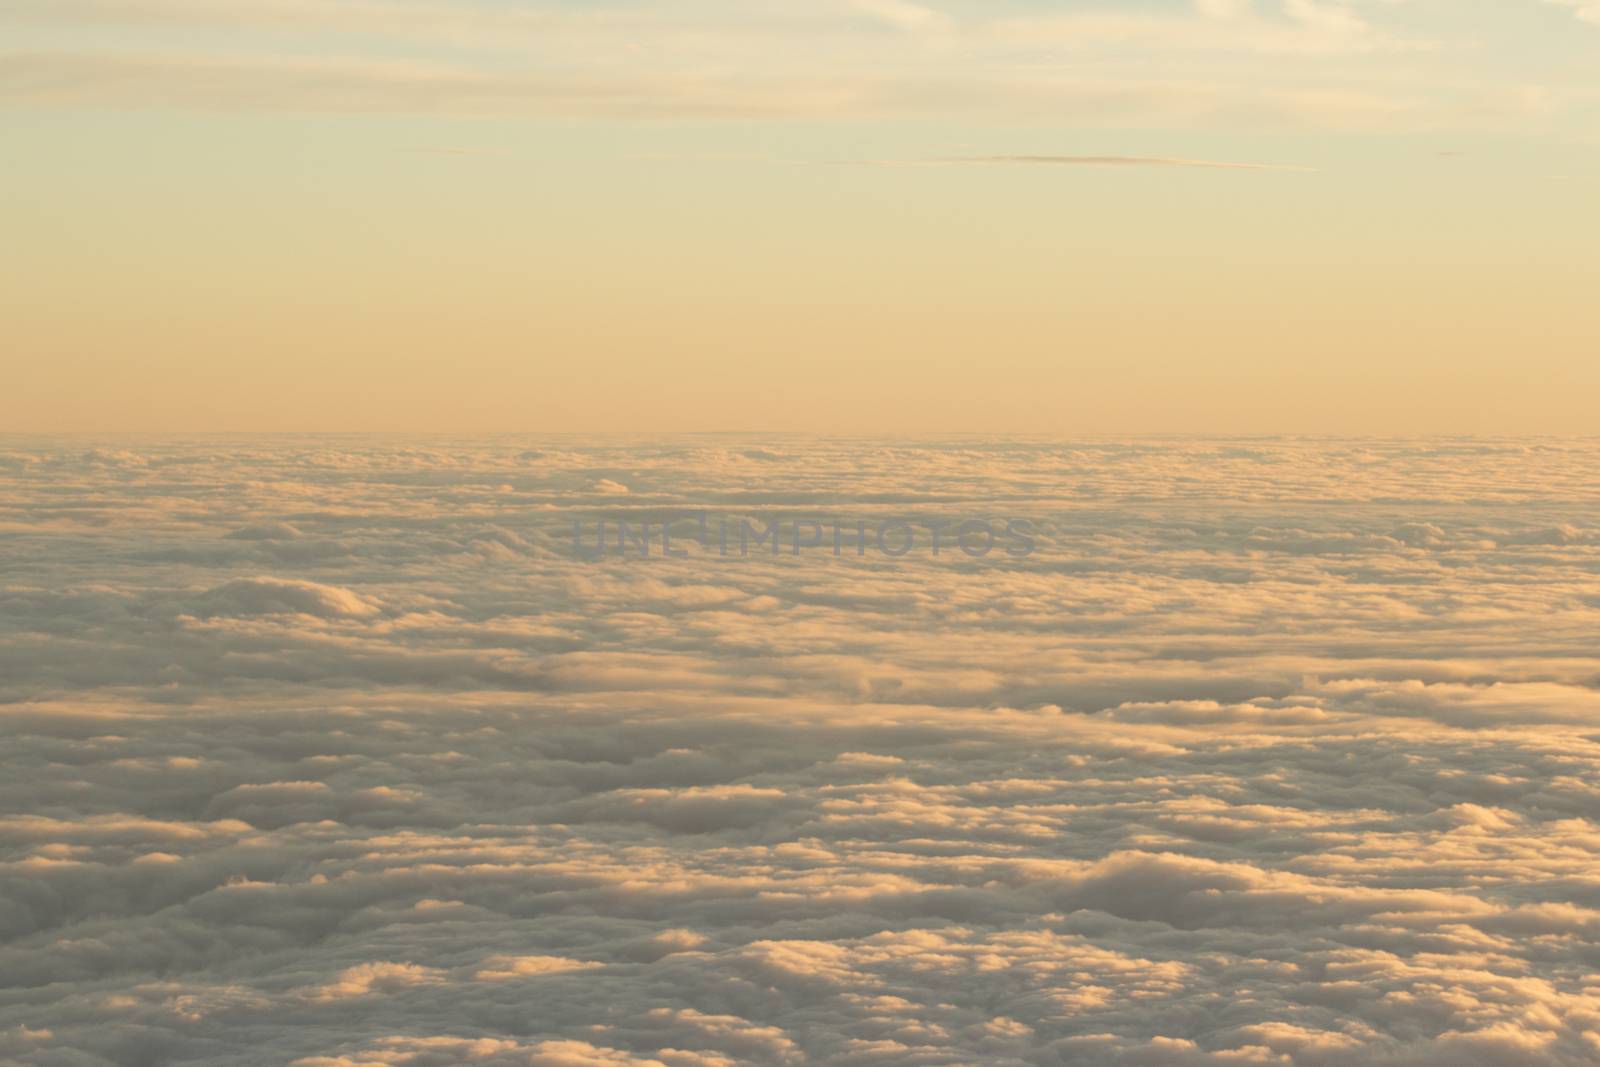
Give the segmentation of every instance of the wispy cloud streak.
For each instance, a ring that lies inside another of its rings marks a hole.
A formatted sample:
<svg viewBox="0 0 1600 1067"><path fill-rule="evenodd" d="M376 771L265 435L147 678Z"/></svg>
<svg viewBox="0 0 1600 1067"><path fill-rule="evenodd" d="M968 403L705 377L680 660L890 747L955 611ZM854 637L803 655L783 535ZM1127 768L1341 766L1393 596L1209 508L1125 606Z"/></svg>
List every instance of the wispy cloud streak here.
<svg viewBox="0 0 1600 1067"><path fill-rule="evenodd" d="M901 160L868 160L869 165L886 166L963 166L976 165L1011 166L1163 167L1261 171L1315 172L1316 168L1294 165L1220 161L1187 158L1102 155L991 155L987 156L959 156Z"/></svg>

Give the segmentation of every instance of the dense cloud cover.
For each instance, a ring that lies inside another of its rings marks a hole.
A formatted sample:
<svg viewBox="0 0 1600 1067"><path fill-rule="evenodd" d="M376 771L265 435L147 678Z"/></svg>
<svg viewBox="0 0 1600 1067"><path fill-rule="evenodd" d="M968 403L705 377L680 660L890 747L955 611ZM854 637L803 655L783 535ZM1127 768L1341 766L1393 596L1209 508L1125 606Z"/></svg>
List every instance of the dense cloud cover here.
<svg viewBox="0 0 1600 1067"><path fill-rule="evenodd" d="M0 1063L48 1067L197 1063L345 1067L725 1067L733 1064L1584 1065L1600 1059L1600 497L1600 443L1322 441L1026 442L445 440L232 439L0 442ZM572 525L698 507L749 521L1030 518L1038 535L1032 555L801 553L583 560L573 550Z"/></svg>

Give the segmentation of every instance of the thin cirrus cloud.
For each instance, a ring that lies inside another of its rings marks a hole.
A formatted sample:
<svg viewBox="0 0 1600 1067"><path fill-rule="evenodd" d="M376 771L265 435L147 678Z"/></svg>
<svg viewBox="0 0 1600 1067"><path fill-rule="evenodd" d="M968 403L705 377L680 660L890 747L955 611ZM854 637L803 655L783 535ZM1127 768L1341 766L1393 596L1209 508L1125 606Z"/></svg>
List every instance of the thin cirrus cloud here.
<svg viewBox="0 0 1600 1067"><path fill-rule="evenodd" d="M1165 157L1079 155L1030 155L955 156L949 157L899 161L891 160L872 161L873 165L888 166L1048 166L1190 168L1255 171L1315 172L1316 168L1296 165L1223 161Z"/></svg>
<svg viewBox="0 0 1600 1067"><path fill-rule="evenodd" d="M125 106L226 111L309 111L435 114L728 119L845 118L864 115L980 115L999 108L1016 117L1069 119L1093 125L1169 120L1224 121L1230 114L1262 120L1384 124L1427 109L1425 102L1379 94L1232 91L1199 84L1083 78L1041 81L1003 77L983 82L976 97L962 82L866 76L827 80L814 75L760 79L739 75L694 78L666 73L491 72L433 60L252 56L216 57L177 53L73 52L32 51L0 55L0 97L14 104L53 107L94 106L113 102Z"/></svg>
<svg viewBox="0 0 1600 1067"><path fill-rule="evenodd" d="M0 7L13 49L0 60L0 98L25 105L352 111L661 118L815 118L938 114L1133 123L1184 122L1361 126L1484 122L1525 113L1528 80L1487 73L1469 60L1504 30L1437 10L1402 22L1389 6L1305 0L1250 4L1213 1L1143 13L1099 2L1061 10L1021 2L986 11L892 0L750 5L711 0L581 8L550 2L511 6L447 0L316 4L295 0L254 0L224 6L184 0L18 0ZM1500 16L1537 33L1551 30L1518 5ZM1590 0L1552 0L1591 20L1596 10Z"/></svg>
<svg viewBox="0 0 1600 1067"><path fill-rule="evenodd" d="M1548 2L1570 9L1579 18L1585 21L1600 25L1600 3L1595 0L1548 0Z"/></svg>

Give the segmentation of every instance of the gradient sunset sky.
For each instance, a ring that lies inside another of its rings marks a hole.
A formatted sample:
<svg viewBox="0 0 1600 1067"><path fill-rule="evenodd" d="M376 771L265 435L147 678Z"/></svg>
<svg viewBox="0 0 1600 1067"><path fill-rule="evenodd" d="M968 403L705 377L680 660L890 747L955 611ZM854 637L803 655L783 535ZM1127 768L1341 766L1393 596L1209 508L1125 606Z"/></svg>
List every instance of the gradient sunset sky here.
<svg viewBox="0 0 1600 1067"><path fill-rule="evenodd" d="M1591 431L1600 370L1600 4L1592 0L931 0L226 0L0 0L0 349L7 353L0 426L7 430L798 431L1497 433Z"/></svg>

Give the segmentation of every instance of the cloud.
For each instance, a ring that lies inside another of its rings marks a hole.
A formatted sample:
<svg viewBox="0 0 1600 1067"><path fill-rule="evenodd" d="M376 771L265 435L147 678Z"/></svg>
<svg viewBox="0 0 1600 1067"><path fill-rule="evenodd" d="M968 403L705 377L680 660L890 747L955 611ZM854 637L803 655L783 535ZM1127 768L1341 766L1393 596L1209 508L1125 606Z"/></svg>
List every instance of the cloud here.
<svg viewBox="0 0 1600 1067"><path fill-rule="evenodd" d="M229 616L242 617L290 613L328 619L370 616L379 611L375 605L347 589L306 581L265 577L232 580L197 597L196 612L204 617Z"/></svg>
<svg viewBox="0 0 1600 1067"><path fill-rule="evenodd" d="M588 446L537 437L452 441L23 441L0 473L0 518L12 562L0 602L0 1058L30 1066L188 1061L320 1065L1104 1063L1316 1067L1591 1064L1600 1041L1600 985L1593 981L1600 804L1593 637L1600 601L1593 442L1504 440L836 441L683 438ZM584 561L572 552L572 519L699 507L759 520L810 515L1029 516L1039 537L1030 557L718 555ZM600 481L624 479L631 492L603 499Z"/></svg>
<svg viewBox="0 0 1600 1067"><path fill-rule="evenodd" d="M320 1001L334 1001L368 996L378 993L390 993L415 986L437 984L441 979L437 970L412 964L385 962L372 962L345 969L334 981L315 990L313 997Z"/></svg>
<svg viewBox="0 0 1600 1067"><path fill-rule="evenodd" d="M1592 0L1548 0L1546 1L1572 10L1577 17L1584 21L1600 25L1600 4Z"/></svg>
<svg viewBox="0 0 1600 1067"><path fill-rule="evenodd" d="M236 112L314 112L653 120L825 120L936 117L1120 128L1472 128L1522 121L1532 108L1581 109L1588 93L1581 79L1511 77L1469 59L1505 36L1488 22L1421 14L1393 5L1304 0L1252 4L1218 0L1140 12L1102 1L1048 12L1026 4L980 8L905 0L829 0L819 3L648 0L629 5L494 4L472 0L306 2L302 0L249 0L220 6L191 0L19 0L0 11L10 29L10 51L0 57L0 98L15 106L46 108L118 107ZM1528 34L1549 31L1529 18ZM1584 18L1590 7L1566 0Z"/></svg>
<svg viewBox="0 0 1600 1067"><path fill-rule="evenodd" d="M14 51L0 55L0 100L33 107L72 108L115 104L136 108L239 112L329 112L350 114L497 115L633 119L823 119L1005 113L1028 120L1054 115L1093 125L1183 120L1205 122L1251 116L1270 122L1308 118L1383 122L1419 105L1406 100L1354 90L1341 94L1284 89L1239 91L1197 81L993 73L968 78L892 77L872 68L831 78L806 68L760 74L735 69L713 74L687 70L549 68L543 65L507 70L446 61L355 57L291 57L125 49L118 51Z"/></svg>
<svg viewBox="0 0 1600 1067"><path fill-rule="evenodd" d="M1065 155L997 155L991 156L953 157L903 161L900 165L1024 165L1114 167L1166 167L1250 170L1311 171L1316 168L1274 164L1230 162L1164 157ZM875 165L896 165L896 161L875 161Z"/></svg>
<svg viewBox="0 0 1600 1067"><path fill-rule="evenodd" d="M495 956L487 958L473 976L479 981L504 981L521 978L568 972L603 966L594 962L574 960L563 957L533 955L529 956Z"/></svg>

